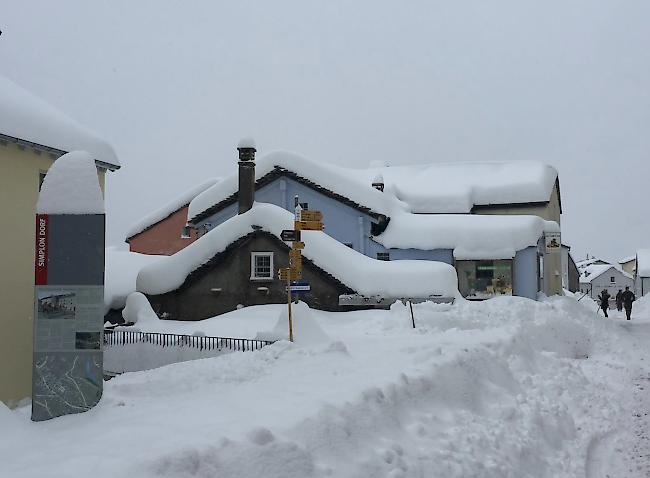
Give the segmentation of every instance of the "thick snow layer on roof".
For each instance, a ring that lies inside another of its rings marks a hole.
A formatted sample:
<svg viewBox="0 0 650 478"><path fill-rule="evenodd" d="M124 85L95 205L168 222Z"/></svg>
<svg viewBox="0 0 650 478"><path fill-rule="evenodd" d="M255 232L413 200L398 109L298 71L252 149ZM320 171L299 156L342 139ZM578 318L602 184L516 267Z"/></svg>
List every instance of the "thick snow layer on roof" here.
<svg viewBox="0 0 650 478"><path fill-rule="evenodd" d="M650 249L641 249L637 251L637 263L636 267L637 275L643 277L650 277Z"/></svg>
<svg viewBox="0 0 650 478"><path fill-rule="evenodd" d="M272 171L274 166L280 166L316 183L380 214L391 215L396 209L419 213L469 213L475 205L545 202L549 200L557 177L557 171L549 165L533 161L488 162L430 163L421 165L390 167L377 167L373 161L373 167L365 169L355 169L315 162L291 153L274 152L257 160L256 180ZM202 194L190 203L189 218L193 218L238 191L237 172ZM373 180L382 177L385 187L383 193L372 188Z"/></svg>
<svg viewBox="0 0 650 478"><path fill-rule="evenodd" d="M104 214L104 202L93 157L85 151L73 151L58 158L49 169L44 179L37 203L37 213L42 214Z"/></svg>
<svg viewBox="0 0 650 478"><path fill-rule="evenodd" d="M554 168L543 163L530 161L513 161L511 162L451 162L431 163L420 165L374 168L362 170L354 170L354 175L365 184L371 184L374 177L381 173L385 186L385 192L394 194L398 199L407 203L412 213L468 213L476 205L483 205L540 202L548 201L558 175Z"/></svg>
<svg viewBox="0 0 650 478"><path fill-rule="evenodd" d="M458 296L456 272L452 266L440 262L411 260L397 261L381 261L367 257L359 253L321 232L303 231L302 239L305 244L303 255L347 286L364 295L378 295L395 298L406 297L427 297L431 295ZM152 264L142 269L137 277L137 290L146 294L161 294L174 290L183 284L188 275L220 252L237 239L253 232L252 225L258 226L279 238L282 230L293 228L293 214L275 205L257 203L250 211L232 218L218 226L192 244L161 262Z"/></svg>
<svg viewBox="0 0 650 478"><path fill-rule="evenodd" d="M539 240L545 232L559 232L559 226L554 222L544 220L536 216L511 216L456 214L418 214L400 213L392 216L387 228L382 234L373 239L388 248L432 250L439 249L453 249L455 259L507 259L514 258L516 252L531 246L537 246Z"/></svg>
<svg viewBox="0 0 650 478"><path fill-rule="evenodd" d="M181 208L189 204L191 200L204 191L219 182L222 178L211 178L189 189L164 205L160 208L148 214L130 227L126 236L128 238L132 237L164 219Z"/></svg>
<svg viewBox="0 0 650 478"><path fill-rule="evenodd" d="M343 196L379 214L390 215L393 210L406 209L407 205L397 200L393 195L385 194L371 187L370 181L363 187L355 176L349 173L353 170L333 165L315 162L293 153L285 152L273 152L256 160L255 179L259 179L278 167L288 170L325 188ZM232 195L238 191L238 171L197 196L190 204L187 218L192 219L199 214Z"/></svg>
<svg viewBox="0 0 650 478"><path fill-rule="evenodd" d="M613 270L620 273L625 277L629 279L633 279L631 275L614 266L610 264L591 264L581 269L580 282L583 283L590 283L595 279L608 271Z"/></svg>
<svg viewBox="0 0 650 478"><path fill-rule="evenodd" d="M89 152L95 160L118 167L120 164L112 147L93 133L47 103L4 77L0 75L0 133L9 136L67 152L78 150L84 150Z"/></svg>
<svg viewBox="0 0 650 478"><path fill-rule="evenodd" d="M122 250L116 250L112 248L107 248L105 252L105 276L104 297L105 313L112 309L120 309L124 307L128 296L136 290L136 279L139 272L144 266L160 260L165 260L167 256L162 256L141 254Z"/></svg>
<svg viewBox="0 0 650 478"><path fill-rule="evenodd" d="M628 256L619 260L618 263L620 264L624 264L635 260L637 256L633 255L632 256Z"/></svg>

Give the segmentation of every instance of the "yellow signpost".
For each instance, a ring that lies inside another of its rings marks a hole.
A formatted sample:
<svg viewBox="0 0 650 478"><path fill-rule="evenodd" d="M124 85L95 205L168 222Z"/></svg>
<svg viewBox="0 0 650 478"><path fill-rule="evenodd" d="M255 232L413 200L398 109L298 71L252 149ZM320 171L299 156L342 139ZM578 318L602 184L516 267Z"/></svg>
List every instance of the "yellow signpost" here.
<svg viewBox="0 0 650 478"><path fill-rule="evenodd" d="M286 281L288 310L289 340L293 342L293 327L291 303L291 282L296 281L302 278L302 257L301 250L305 248L305 243L300 241L300 231L304 230L321 231L325 230L322 222L323 216L322 212L318 211L302 210L297 195L295 201L296 211L295 215L296 219L301 219L294 221L294 230L283 230L281 237L286 242L292 241L292 247L289 252L289 268L279 268L278 274L281 281Z"/></svg>

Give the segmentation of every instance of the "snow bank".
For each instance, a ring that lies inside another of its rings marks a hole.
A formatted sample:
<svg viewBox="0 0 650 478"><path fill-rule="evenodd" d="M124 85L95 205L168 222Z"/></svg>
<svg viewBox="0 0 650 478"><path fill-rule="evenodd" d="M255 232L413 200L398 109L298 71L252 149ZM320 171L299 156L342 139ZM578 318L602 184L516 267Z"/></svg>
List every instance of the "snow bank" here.
<svg viewBox="0 0 650 478"><path fill-rule="evenodd" d="M363 295L377 295L394 298L407 297L423 298L438 294L447 297L458 297L456 271L452 266L440 262L413 260L381 261L370 258L342 244L324 233L312 231L303 231L302 239L305 244L303 255L347 286ZM162 294L177 289L185 280L190 273L208 261L237 239L253 232L253 225L280 238L281 230L293 228L293 215L282 208L269 204L256 203L250 211L232 218L216 227L187 247L165 260L142 268L137 279L137 290L150 295Z"/></svg>
<svg viewBox="0 0 650 478"><path fill-rule="evenodd" d="M205 181L200 184L189 189L163 206L147 215L132 225L128 230L126 234L126 238L131 238L144 230L166 218L171 214L186 206L199 194L219 182L222 178L212 178Z"/></svg>
<svg viewBox="0 0 650 478"><path fill-rule="evenodd" d="M122 315L126 322L131 322L135 323L139 326L152 322L154 323L159 321L159 319L155 313L146 297L141 292L134 292L127 297L125 307L122 312Z"/></svg>
<svg viewBox="0 0 650 478"><path fill-rule="evenodd" d="M48 104L4 77L0 75L0 134L2 134L66 152L81 150L88 151L94 159L118 168L120 164L112 147L93 133Z"/></svg>
<svg viewBox="0 0 650 478"><path fill-rule="evenodd" d="M637 262L636 267L637 275L643 277L650 277L650 249L641 249L637 251Z"/></svg>
<svg viewBox="0 0 650 478"><path fill-rule="evenodd" d="M122 309L125 305L127 296L136 291L136 283L137 275L144 266L160 260L165 260L167 256L161 256L141 254L127 251L116 250L112 248L106 248L105 255L105 277L104 296L105 314L111 309Z"/></svg>
<svg viewBox="0 0 650 478"><path fill-rule="evenodd" d="M97 171L93 157L85 151L73 151L58 158L49 169L44 179L37 203L37 213L42 214L104 214L104 201L98 178Z"/></svg>
<svg viewBox="0 0 650 478"><path fill-rule="evenodd" d="M559 232L559 226L554 222L544 220L536 216L506 216L445 214L441 215L410 214L401 212L393 215L385 231L372 239L388 248L432 250L437 249L453 249L455 259L509 259L514 257L516 252L530 246L537 246L539 240L545 232Z"/></svg>
<svg viewBox="0 0 650 478"><path fill-rule="evenodd" d="M329 343L331 340L318 324L315 320L308 305L303 302L296 304L292 304L292 326L294 338L294 343L301 345L315 345ZM275 326L271 332L260 332L256 338L263 340L275 341L280 340L288 340L288 308L284 307Z"/></svg>
<svg viewBox="0 0 650 478"><path fill-rule="evenodd" d="M392 167L372 167L365 169L356 169L315 162L289 152L274 152L260 158L256 165L256 180L278 167L291 171L321 186L337 193L375 212L389 216L395 211L404 210L415 213L469 213L475 205L491 205L548 201L558 176L557 171L551 166L531 161L430 163L423 165ZM218 185L214 186L195 198L190 205L188 217L191 219L238 191L237 173L235 172ZM372 188L373 179L381 177L385 185L384 193Z"/></svg>

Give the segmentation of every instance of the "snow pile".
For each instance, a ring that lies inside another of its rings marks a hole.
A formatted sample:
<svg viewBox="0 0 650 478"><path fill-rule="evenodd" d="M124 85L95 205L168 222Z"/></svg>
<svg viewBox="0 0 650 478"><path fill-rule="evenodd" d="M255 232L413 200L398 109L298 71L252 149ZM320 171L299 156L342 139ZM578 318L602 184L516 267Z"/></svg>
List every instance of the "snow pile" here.
<svg viewBox="0 0 650 478"><path fill-rule="evenodd" d="M132 322L141 326L149 322L158 322L159 318L155 313L146 297L142 293L134 292L127 297L125 307L122 313L122 315L126 322Z"/></svg>
<svg viewBox="0 0 650 478"><path fill-rule="evenodd" d="M401 212L393 215L385 231L372 239L388 248L431 250L438 249L453 249L455 259L512 259L516 252L530 246L537 246L539 239L547 232L559 232L559 226L554 222L544 220L536 216L456 215L457 214L439 215L410 214Z"/></svg>
<svg viewBox="0 0 650 478"><path fill-rule="evenodd" d="M88 151L94 159L113 167L119 167L119 162L112 147L87 129L46 103L4 77L0 75L0 133L9 136L67 152L78 150Z"/></svg>
<svg viewBox="0 0 650 478"><path fill-rule="evenodd" d="M646 319L650 319L650 294L646 294L645 296L641 297L637 297L637 300L633 304L633 315L636 317Z"/></svg>
<svg viewBox="0 0 650 478"><path fill-rule="evenodd" d="M186 206L199 194L219 182L222 178L212 178L205 181L200 184L189 189L160 208L148 214L130 227L126 234L126 238L131 238L144 230L166 218L173 213Z"/></svg>
<svg viewBox="0 0 650 478"><path fill-rule="evenodd" d="M90 154L84 151L73 151L58 158L49 169L44 179L37 203L37 213L42 214L104 214L104 203L94 160Z"/></svg>
<svg viewBox="0 0 650 478"><path fill-rule="evenodd" d="M614 322L602 320L570 298L556 298L540 303L521 298L501 298L478 303L462 301L454 305L414 304L417 330L411 328L408 307L396 306L390 311L362 311L347 313L310 312L328 336L344 341L317 347L295 347L283 340L252 353L228 353L216 358L180 363L148 371L121 375L106 383L102 402L90 413L71 416L24 429L24 434L0 433L0 456L6 476L25 478L42 474L45 462L49 476L70 476L70 469L92 469L96 478L120 476L157 477L219 476L224 478L253 476L280 477L367 476L386 478L402 476L570 478L584 476L627 476L623 458L633 450L631 379L639 375L645 353L643 342ZM256 308L266 311L269 328L277 321L278 307ZM73 466L68 453L70 440L77 438ZM27 424L29 414L11 413ZM243 310L231 314L246 322ZM0 411L0 428L9 422ZM42 461L34 460L33 449L37 450ZM111 444L111 454L105 453L106 442Z"/></svg>
<svg viewBox="0 0 650 478"><path fill-rule="evenodd" d="M456 271L452 266L440 262L413 260L381 261L370 258L350 248L321 232L303 230L302 241L306 244L302 255L347 286L363 295L377 295L394 298L413 297L423 298L435 295L458 297ZM236 240L253 232L253 225L280 238L282 229L292 229L294 216L286 210L270 204L256 203L250 211L232 218L213 229L193 243L164 261L154 263L142 269L137 277L137 290L150 295L162 294L176 289L181 286L189 274L208 261Z"/></svg>
<svg viewBox="0 0 650 478"><path fill-rule="evenodd" d="M314 319L313 315L308 305L302 302L296 304L292 304L292 326L294 339L294 343L301 345L315 345L329 343L331 340ZM289 336L288 317L288 308L284 306L275 326L271 332L262 332L258 333L256 339L274 341L281 340L288 340Z"/></svg>
<svg viewBox="0 0 650 478"><path fill-rule="evenodd" d="M122 309L125 305L127 296L136 291L136 281L137 275L143 267L159 260L165 260L167 256L146 255L127 251L116 250L110 247L105 250L105 277L104 296L105 314L111 309Z"/></svg>
<svg viewBox="0 0 650 478"><path fill-rule="evenodd" d="M643 277L650 277L650 249L641 249L637 251L637 258L636 271L638 276Z"/></svg>
<svg viewBox="0 0 650 478"><path fill-rule="evenodd" d="M394 210L404 210L416 213L469 213L475 205L491 205L548 201L558 176L554 167L533 161L432 163L423 165L392 167L371 167L367 169L356 169L315 162L289 152L273 152L256 161L256 180L273 171L276 167L290 171L378 213L390 216ZM195 198L190 205L188 218L192 219L214 205L237 193L238 176L235 172L216 185ZM384 193L372 188L373 179L381 176L385 185Z"/></svg>

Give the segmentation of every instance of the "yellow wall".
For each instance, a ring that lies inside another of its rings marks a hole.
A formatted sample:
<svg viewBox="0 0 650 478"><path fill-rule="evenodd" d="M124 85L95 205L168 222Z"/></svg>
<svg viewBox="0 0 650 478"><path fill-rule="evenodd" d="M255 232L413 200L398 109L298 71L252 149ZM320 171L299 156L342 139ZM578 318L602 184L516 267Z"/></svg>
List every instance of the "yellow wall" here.
<svg viewBox="0 0 650 478"><path fill-rule="evenodd" d="M10 404L31 395L31 381L33 314L35 207L37 201L40 171L47 171L55 159L47 152L37 153L34 149L27 147L22 149L12 142L0 143L0 331L0 400ZM104 173L101 169L99 175L102 191L104 186Z"/></svg>
<svg viewBox="0 0 650 478"><path fill-rule="evenodd" d="M636 259L632 260L621 264L622 269L629 274L633 276L635 275L636 265Z"/></svg>

